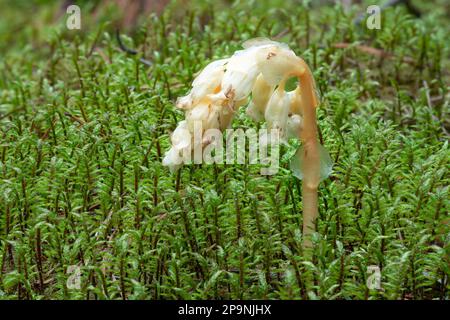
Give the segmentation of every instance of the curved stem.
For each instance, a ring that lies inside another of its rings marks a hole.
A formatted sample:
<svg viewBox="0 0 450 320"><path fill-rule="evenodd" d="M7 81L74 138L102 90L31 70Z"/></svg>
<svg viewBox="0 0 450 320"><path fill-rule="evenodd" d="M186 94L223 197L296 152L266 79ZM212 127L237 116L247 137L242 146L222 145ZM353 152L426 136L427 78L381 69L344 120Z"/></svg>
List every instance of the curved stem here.
<svg viewBox="0 0 450 320"><path fill-rule="evenodd" d="M301 97L303 104L303 129L299 133L300 139L304 147L303 162L303 177L302 186L303 208L303 248L311 248L311 235L315 230L315 221L318 215L318 196L317 191L320 178L320 164L317 134L316 109L318 102L315 92L314 85L314 79L310 70L306 63L300 58L300 64L304 71L297 75L300 82Z"/></svg>

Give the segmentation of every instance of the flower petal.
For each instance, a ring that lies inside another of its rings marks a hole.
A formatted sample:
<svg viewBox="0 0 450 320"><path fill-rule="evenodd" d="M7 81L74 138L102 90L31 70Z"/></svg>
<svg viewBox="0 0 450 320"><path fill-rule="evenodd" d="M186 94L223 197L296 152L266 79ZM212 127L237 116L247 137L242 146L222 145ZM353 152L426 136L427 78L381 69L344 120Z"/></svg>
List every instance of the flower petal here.
<svg viewBox="0 0 450 320"><path fill-rule="evenodd" d="M237 51L230 59L226 66L226 70L221 83L222 90L225 94L226 97L235 100L241 100L247 97L251 91L255 80L259 72L256 60L256 55L258 48L249 48L249 49Z"/></svg>
<svg viewBox="0 0 450 320"><path fill-rule="evenodd" d="M249 105L246 112L253 120L257 121L261 121L264 119L264 115L266 107L271 95L273 92L274 86L269 85L263 78L262 74L259 74L254 84L252 91L252 100Z"/></svg>
<svg viewBox="0 0 450 320"><path fill-rule="evenodd" d="M187 122L188 121L184 120L179 123L177 127L172 134L171 138L172 146L178 150L181 150L185 148L189 148L191 144L191 135L189 131Z"/></svg>
<svg viewBox="0 0 450 320"><path fill-rule="evenodd" d="M267 105L265 112L265 118L269 129L276 129L280 130L281 137L285 136L287 122L289 110L289 100L283 89L278 88L278 89L274 91Z"/></svg>
<svg viewBox="0 0 450 320"><path fill-rule="evenodd" d="M176 104L177 108L188 110L192 108L207 95L215 93L216 89L220 87L225 70L225 65L229 59L222 59L220 60L214 61L207 65L194 80L192 84L192 88L188 95L178 98Z"/></svg>
<svg viewBox="0 0 450 320"><path fill-rule="evenodd" d="M303 104L301 95L301 91L299 86L296 86L298 87L294 90L286 93L289 98L290 102L290 106L289 111L292 115L293 114L303 115Z"/></svg>
<svg viewBox="0 0 450 320"><path fill-rule="evenodd" d="M294 114L289 117L288 116L287 123L286 136L288 139L293 138L299 138L300 131L302 127L302 120L303 120L301 116L297 114Z"/></svg>
<svg viewBox="0 0 450 320"><path fill-rule="evenodd" d="M262 37L258 37L256 38L250 39L244 42L243 43L242 45L245 49L253 47L269 46L273 46L273 45L281 47L285 49L289 49L288 45L271 40L267 38Z"/></svg>
<svg viewBox="0 0 450 320"><path fill-rule="evenodd" d="M175 148L173 147L169 149L162 161L163 166L168 166L170 170L172 173L176 171L182 166L183 160L181 156L180 157L180 152Z"/></svg>
<svg viewBox="0 0 450 320"><path fill-rule="evenodd" d="M216 88L220 87L225 70L225 65L228 59L220 59L222 60L215 61L206 66L204 70L196 77L192 84L193 87L191 93L193 104L195 104L207 95L215 92Z"/></svg>
<svg viewBox="0 0 450 320"><path fill-rule="evenodd" d="M262 47L257 51L256 58L258 66L264 78L269 84L274 85L278 84L286 76L304 72L303 67L299 64L299 60L293 51L275 45L273 46L266 46Z"/></svg>

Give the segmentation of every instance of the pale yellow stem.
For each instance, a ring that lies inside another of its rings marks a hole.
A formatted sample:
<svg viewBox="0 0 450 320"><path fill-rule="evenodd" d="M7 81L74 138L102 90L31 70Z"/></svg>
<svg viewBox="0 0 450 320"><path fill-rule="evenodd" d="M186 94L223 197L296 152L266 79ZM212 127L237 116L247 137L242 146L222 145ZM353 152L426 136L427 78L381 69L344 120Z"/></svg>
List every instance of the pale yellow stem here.
<svg viewBox="0 0 450 320"><path fill-rule="evenodd" d="M306 63L301 59L299 59L300 65L304 71L297 75L300 82L300 87L303 106L303 127L299 135L304 148L303 161L303 177L302 186L303 208L303 248L309 248L312 246L311 239L311 234L315 232L315 221L318 215L318 197L317 190L320 179L320 163L317 136L316 108L318 101L315 93L314 84L314 79L310 70Z"/></svg>
<svg viewBox="0 0 450 320"><path fill-rule="evenodd" d="M311 238L312 233L314 233L315 229L315 220L318 214L318 197L317 188L310 188L304 182L302 186L303 210L303 247L308 248L312 247Z"/></svg>

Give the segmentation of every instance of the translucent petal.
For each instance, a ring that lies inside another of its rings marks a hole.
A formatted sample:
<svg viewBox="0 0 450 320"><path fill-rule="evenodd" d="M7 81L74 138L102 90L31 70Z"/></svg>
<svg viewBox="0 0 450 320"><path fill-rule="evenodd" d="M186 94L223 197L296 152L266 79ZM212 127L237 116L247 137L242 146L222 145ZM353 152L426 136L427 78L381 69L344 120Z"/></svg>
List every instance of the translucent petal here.
<svg viewBox="0 0 450 320"><path fill-rule="evenodd" d="M320 168L320 181L322 181L330 175L332 171L333 162L328 152L323 146L319 144L319 148ZM304 150L301 146L291 160L290 165L292 171L294 176L301 180L303 179L303 158Z"/></svg>
<svg viewBox="0 0 450 320"><path fill-rule="evenodd" d="M190 132L194 132L194 125L196 122L200 122L203 126L204 125L204 121L208 119L209 113L209 105L205 103L202 103L197 105L192 109L186 113L186 119L188 127Z"/></svg>
<svg viewBox="0 0 450 320"><path fill-rule="evenodd" d="M286 93L290 100L290 113L294 114L303 115L303 108L301 95L301 91L299 86L296 86L298 87L294 90Z"/></svg>
<svg viewBox="0 0 450 320"><path fill-rule="evenodd" d="M199 83L204 81L208 78L210 74L215 72L219 70L219 71L224 69L224 65L230 60L228 59L222 59L211 62L210 64L209 64L197 75L192 84L194 86Z"/></svg>
<svg viewBox="0 0 450 320"><path fill-rule="evenodd" d="M211 104L209 107L209 113L207 118L203 123L203 130L207 130L212 128L216 129L219 128L220 124L220 114L222 107L222 106Z"/></svg>
<svg viewBox="0 0 450 320"><path fill-rule="evenodd" d="M280 42L273 41L267 38L262 37L258 37L256 38L250 39L242 43L243 48L247 49L248 48L259 46L276 45L286 49L289 49L288 45L283 43L278 43Z"/></svg>
<svg viewBox="0 0 450 320"><path fill-rule="evenodd" d="M219 76L214 79L211 79L211 81L202 83L192 88L191 94L192 102L193 105L197 104L200 101L209 94L213 93L216 88L220 86L222 80L222 76Z"/></svg>
<svg viewBox="0 0 450 320"><path fill-rule="evenodd" d="M192 88L190 92L185 96L177 98L176 107L180 109L189 110L191 109L204 98L208 95L214 94L215 91L221 84L225 69L225 65L229 59L222 59L210 63L200 72L194 80L192 84Z"/></svg>
<svg viewBox="0 0 450 320"><path fill-rule="evenodd" d="M266 47L260 47L257 53L256 58L259 70L260 70L264 77L264 78L269 84L274 85L278 84L286 75L292 74L297 72L299 73L303 71L303 67L298 63L299 59L296 56L293 51L282 48L278 46L268 46Z"/></svg>
<svg viewBox="0 0 450 320"><path fill-rule="evenodd" d="M192 84L192 89L190 93L192 100L192 104L196 104L208 94L214 93L215 89L220 86L225 70L225 64L229 59L223 59L221 60L215 61L206 66L203 70L195 79Z"/></svg>
<svg viewBox="0 0 450 320"><path fill-rule="evenodd" d="M185 120L184 120L179 123L177 127L172 134L171 138L172 144L172 146L178 150L189 147L191 143L191 135L188 129L187 121Z"/></svg>
<svg viewBox="0 0 450 320"><path fill-rule="evenodd" d="M228 107L224 106L223 106L220 113L219 114L219 129L222 131L230 127L232 119L233 119L234 115L234 113Z"/></svg>
<svg viewBox="0 0 450 320"><path fill-rule="evenodd" d="M265 119L267 123L267 127L270 129L279 129L281 137L284 137L286 128L289 110L289 100L286 95L284 90L277 89L273 93L267 105L265 112Z"/></svg>
<svg viewBox="0 0 450 320"><path fill-rule="evenodd" d="M291 138L298 138L299 136L302 125L302 118L299 114L294 114L289 117L288 116L287 124L286 135L288 139Z"/></svg>
<svg viewBox="0 0 450 320"><path fill-rule="evenodd" d="M209 107L208 104L199 104L192 109L189 114L189 119L196 120L203 120L207 118L208 116L209 111Z"/></svg>
<svg viewBox="0 0 450 320"><path fill-rule="evenodd" d="M189 95L183 96L178 98L176 102L176 107L180 109L188 110L192 108L193 103L191 93L187 94Z"/></svg>
<svg viewBox="0 0 450 320"><path fill-rule="evenodd" d="M238 70L230 69L226 71L223 77L222 84L222 89L227 97L230 97L234 100L241 100L245 98L249 95L251 91L258 72L256 65L255 64L252 68L248 68L245 72Z"/></svg>
<svg viewBox="0 0 450 320"><path fill-rule="evenodd" d="M241 100L247 97L251 91L256 78L258 76L259 72L256 60L257 48L249 48L249 49L237 51L229 60L226 66L226 70L223 76L221 87L227 97L231 97L235 100Z"/></svg>
<svg viewBox="0 0 450 320"><path fill-rule="evenodd" d="M274 86L269 85L263 78L262 74L259 74L257 77L252 89L252 100L249 105L247 109L247 113L253 120L258 121L262 121L264 118L264 114L269 100L273 92Z"/></svg>
<svg viewBox="0 0 450 320"><path fill-rule="evenodd" d="M251 101L248 106L246 110L246 114L253 120L257 122L260 122L264 120L264 115L256 105L254 102L255 101Z"/></svg>
<svg viewBox="0 0 450 320"><path fill-rule="evenodd" d="M163 166L168 166L170 170L172 173L176 171L182 166L183 160L178 150L172 147L167 152L165 156L162 161Z"/></svg>

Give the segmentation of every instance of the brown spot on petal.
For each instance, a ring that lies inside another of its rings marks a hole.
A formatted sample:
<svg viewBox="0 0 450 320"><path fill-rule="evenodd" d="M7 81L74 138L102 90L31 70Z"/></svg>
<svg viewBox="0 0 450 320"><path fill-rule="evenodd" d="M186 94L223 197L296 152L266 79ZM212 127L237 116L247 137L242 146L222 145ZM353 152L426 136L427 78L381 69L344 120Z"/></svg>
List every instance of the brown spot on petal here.
<svg viewBox="0 0 450 320"><path fill-rule="evenodd" d="M273 57L277 55L276 54L272 52L269 52L267 56L267 60L268 60Z"/></svg>
<svg viewBox="0 0 450 320"><path fill-rule="evenodd" d="M225 93L225 97L228 99L232 99L231 100L234 98L235 94L235 90L230 86Z"/></svg>

